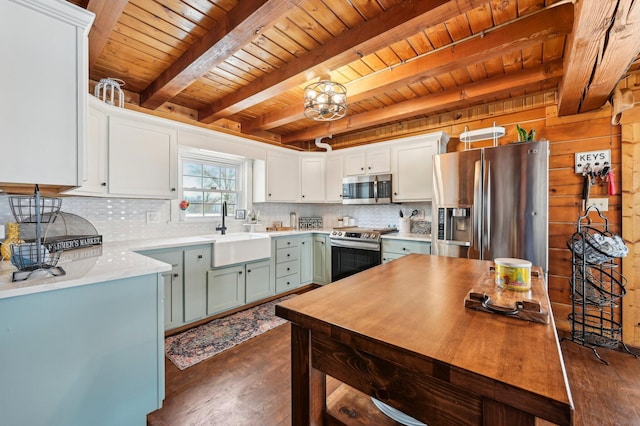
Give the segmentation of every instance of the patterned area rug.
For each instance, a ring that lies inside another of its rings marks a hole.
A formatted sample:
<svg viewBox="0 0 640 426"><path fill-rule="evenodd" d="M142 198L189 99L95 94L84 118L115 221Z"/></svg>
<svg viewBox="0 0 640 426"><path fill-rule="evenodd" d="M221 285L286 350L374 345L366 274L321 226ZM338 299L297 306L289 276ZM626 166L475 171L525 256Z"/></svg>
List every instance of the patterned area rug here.
<svg viewBox="0 0 640 426"><path fill-rule="evenodd" d="M215 319L210 322L165 339L165 354L179 369L183 370L234 346L287 322L286 320L275 316L275 305L296 295L289 295L222 318Z"/></svg>

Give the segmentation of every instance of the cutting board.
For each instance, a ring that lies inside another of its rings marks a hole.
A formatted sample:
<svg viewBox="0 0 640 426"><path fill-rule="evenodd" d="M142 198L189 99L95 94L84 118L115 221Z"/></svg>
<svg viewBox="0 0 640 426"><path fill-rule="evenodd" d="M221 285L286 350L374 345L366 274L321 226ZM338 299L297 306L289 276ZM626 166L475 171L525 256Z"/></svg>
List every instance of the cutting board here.
<svg viewBox="0 0 640 426"><path fill-rule="evenodd" d="M467 295L464 302L466 308L477 310L497 315L510 317L545 324L549 324L549 315L545 283L541 268L532 267L531 286L530 291L517 291L503 288L495 284L493 268L482 276Z"/></svg>

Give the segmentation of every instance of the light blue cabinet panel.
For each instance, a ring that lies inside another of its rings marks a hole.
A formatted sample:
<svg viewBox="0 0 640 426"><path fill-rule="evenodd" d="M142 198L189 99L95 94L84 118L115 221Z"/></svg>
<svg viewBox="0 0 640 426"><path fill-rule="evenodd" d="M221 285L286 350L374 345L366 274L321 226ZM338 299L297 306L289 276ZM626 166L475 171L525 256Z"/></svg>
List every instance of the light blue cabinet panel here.
<svg viewBox="0 0 640 426"><path fill-rule="evenodd" d="M174 328L183 325L184 321L183 296L184 285L183 280L183 250L168 249L164 250L145 252L143 254L171 265L172 270L162 275L164 282L164 325L166 330Z"/></svg>
<svg viewBox="0 0 640 426"><path fill-rule="evenodd" d="M191 322L207 315L207 272L210 268L211 254L211 245L204 246L195 246L184 249L184 318L185 322Z"/></svg>
<svg viewBox="0 0 640 426"><path fill-rule="evenodd" d="M235 265L227 267L217 268L207 273L207 308L206 306L207 315L211 315L236 307L243 305L245 302L245 282L244 273L245 269L244 265Z"/></svg>
<svg viewBox="0 0 640 426"><path fill-rule="evenodd" d="M0 299L0 416L0 423L4 425L146 425L146 414L159 408L164 397L164 333L162 321L163 286L160 273L9 298Z"/></svg>
<svg viewBox="0 0 640 426"><path fill-rule="evenodd" d="M413 253L424 254L431 254L431 243L411 240L389 239L382 238L382 253L383 263L385 263L406 255Z"/></svg>
<svg viewBox="0 0 640 426"><path fill-rule="evenodd" d="M302 285L309 284L313 282L313 277L314 273L313 266L314 259L313 258L313 238L310 236L304 236L300 238L300 284Z"/></svg>
<svg viewBox="0 0 640 426"><path fill-rule="evenodd" d="M271 266L272 264L270 260L265 261L255 262L246 264L245 269L246 273L245 278L245 303L250 303L271 296L275 294L275 284Z"/></svg>
<svg viewBox="0 0 640 426"><path fill-rule="evenodd" d="M313 235L313 282L316 284L326 284L331 281L330 248L329 246L328 237L324 235Z"/></svg>
<svg viewBox="0 0 640 426"><path fill-rule="evenodd" d="M298 271L296 273L282 277L276 278L276 293L280 293L295 289L300 286L300 275Z"/></svg>

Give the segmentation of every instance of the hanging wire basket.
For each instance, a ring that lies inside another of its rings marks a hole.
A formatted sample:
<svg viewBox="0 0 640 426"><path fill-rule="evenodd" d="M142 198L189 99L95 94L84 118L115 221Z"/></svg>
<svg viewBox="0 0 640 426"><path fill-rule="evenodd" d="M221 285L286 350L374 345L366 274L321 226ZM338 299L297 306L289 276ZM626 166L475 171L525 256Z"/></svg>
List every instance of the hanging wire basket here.
<svg viewBox="0 0 640 426"><path fill-rule="evenodd" d="M49 223L54 221L59 214L62 202L62 198L44 197L37 198L32 196L10 196L9 200L11 211L17 222L22 223L37 223L39 214L40 216L39 223Z"/></svg>

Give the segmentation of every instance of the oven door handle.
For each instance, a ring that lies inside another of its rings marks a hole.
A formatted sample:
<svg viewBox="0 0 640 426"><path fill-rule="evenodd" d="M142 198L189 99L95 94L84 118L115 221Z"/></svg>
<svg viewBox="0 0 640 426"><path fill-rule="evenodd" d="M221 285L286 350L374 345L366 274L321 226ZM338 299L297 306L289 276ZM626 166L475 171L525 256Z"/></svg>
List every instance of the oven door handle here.
<svg viewBox="0 0 640 426"><path fill-rule="evenodd" d="M331 239L331 247L337 247L348 248L361 249L371 251L380 251L381 249L379 243L365 242L358 241L344 240Z"/></svg>

